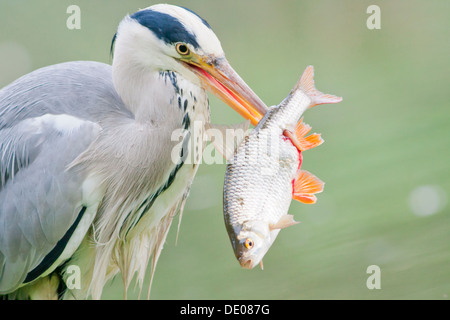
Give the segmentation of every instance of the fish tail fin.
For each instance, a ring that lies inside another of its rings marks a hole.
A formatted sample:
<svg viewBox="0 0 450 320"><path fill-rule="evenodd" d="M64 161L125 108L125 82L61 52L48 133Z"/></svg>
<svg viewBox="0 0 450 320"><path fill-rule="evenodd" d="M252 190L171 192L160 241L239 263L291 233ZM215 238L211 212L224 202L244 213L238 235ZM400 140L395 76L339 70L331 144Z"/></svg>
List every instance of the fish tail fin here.
<svg viewBox="0 0 450 320"><path fill-rule="evenodd" d="M314 79L314 70L313 66L308 66L303 73L299 81L298 86L309 96L312 101L312 105L310 107L321 104L326 104L337 103L342 101L342 97L337 96L329 94L325 94L321 92L315 88Z"/></svg>
<svg viewBox="0 0 450 320"><path fill-rule="evenodd" d="M303 203L312 204L317 201L315 194L323 191L324 187L324 182L309 172L305 170L300 170L297 177L294 181L293 186L293 199Z"/></svg>
<svg viewBox="0 0 450 320"><path fill-rule="evenodd" d="M298 147L300 151L305 151L313 148L318 146L324 142L324 140L322 139L320 134L315 133L310 135L306 137L306 135L310 132L311 128L311 126L303 122L303 118L302 118L297 125L295 132L295 135L298 142Z"/></svg>

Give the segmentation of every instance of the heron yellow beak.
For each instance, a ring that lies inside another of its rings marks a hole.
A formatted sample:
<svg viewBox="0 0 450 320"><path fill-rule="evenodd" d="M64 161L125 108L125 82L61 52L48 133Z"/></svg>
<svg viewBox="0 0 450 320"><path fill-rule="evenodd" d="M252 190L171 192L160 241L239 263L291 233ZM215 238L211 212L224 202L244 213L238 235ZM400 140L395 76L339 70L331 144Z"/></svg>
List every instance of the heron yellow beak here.
<svg viewBox="0 0 450 320"><path fill-rule="evenodd" d="M189 60L183 61L187 67L201 79L203 86L217 96L236 111L247 120L250 120L253 125L256 125L262 118L267 111L267 107L262 101L241 78L234 70L224 57L217 59L211 59L207 57L202 57L194 54Z"/></svg>

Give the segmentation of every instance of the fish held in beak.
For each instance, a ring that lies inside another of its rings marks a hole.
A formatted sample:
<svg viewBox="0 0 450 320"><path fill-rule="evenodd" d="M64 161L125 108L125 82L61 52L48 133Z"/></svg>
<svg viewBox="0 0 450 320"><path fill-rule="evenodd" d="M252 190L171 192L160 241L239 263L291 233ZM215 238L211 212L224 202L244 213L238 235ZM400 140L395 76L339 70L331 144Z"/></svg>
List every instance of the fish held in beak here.
<svg viewBox="0 0 450 320"><path fill-rule="evenodd" d="M307 135L312 128L299 120L306 110L316 105L340 102L343 98L320 92L315 88L313 67L309 66L286 99L277 106L269 109L267 114L236 148L228 163L224 181L223 204L224 221L235 255L243 268L252 268L260 262L275 240L280 230L297 224L293 216L287 213L293 199L303 203L314 204L317 200L315 195L323 191L324 183L317 177L305 170L301 169L303 160L303 151L316 147L323 142L320 134ZM267 146L277 148L270 152Z"/></svg>

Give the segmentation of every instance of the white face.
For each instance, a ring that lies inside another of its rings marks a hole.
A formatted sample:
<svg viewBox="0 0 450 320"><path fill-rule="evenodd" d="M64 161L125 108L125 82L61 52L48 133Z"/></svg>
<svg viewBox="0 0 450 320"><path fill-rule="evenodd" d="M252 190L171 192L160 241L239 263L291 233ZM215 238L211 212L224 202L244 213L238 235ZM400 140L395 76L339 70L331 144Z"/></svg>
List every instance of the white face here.
<svg viewBox="0 0 450 320"><path fill-rule="evenodd" d="M212 60L225 56L219 40L212 30L205 23L202 19L195 14L180 7L163 4L159 4L139 11L151 10L155 17L154 22L156 31L161 30L160 36L169 36L171 41L165 38L161 39L153 31L136 20L129 17L125 18L118 27L116 46L114 54L115 59L125 55L129 64L130 60L135 65L155 70L169 70L177 72L187 79L199 85L200 85L198 78L178 60L183 57L177 49L177 44L182 43L187 46L191 53L204 57L208 57ZM178 23L176 26L182 26L182 32L177 33L170 22L174 20ZM161 13L160 17L168 17L167 26L159 21L157 13ZM192 44L185 39L193 39ZM156 25L160 23L162 27Z"/></svg>

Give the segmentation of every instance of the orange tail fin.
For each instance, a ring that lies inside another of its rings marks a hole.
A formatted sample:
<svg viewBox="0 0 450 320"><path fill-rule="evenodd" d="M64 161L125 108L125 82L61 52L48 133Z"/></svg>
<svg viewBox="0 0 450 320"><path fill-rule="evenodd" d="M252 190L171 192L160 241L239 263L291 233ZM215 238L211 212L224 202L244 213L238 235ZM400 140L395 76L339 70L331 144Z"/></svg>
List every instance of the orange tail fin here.
<svg viewBox="0 0 450 320"><path fill-rule="evenodd" d="M323 104L337 103L342 101L342 97L337 96L329 94L325 94L321 92L315 88L314 77L314 70L313 66L308 66L305 70L300 79L299 84L303 91L309 96L312 101L312 105L309 107L312 107L316 105Z"/></svg>
<svg viewBox="0 0 450 320"><path fill-rule="evenodd" d="M322 192L324 187L324 182L309 172L305 170L300 170L297 177L294 182L293 199L303 203L312 204L318 200L314 194Z"/></svg>

